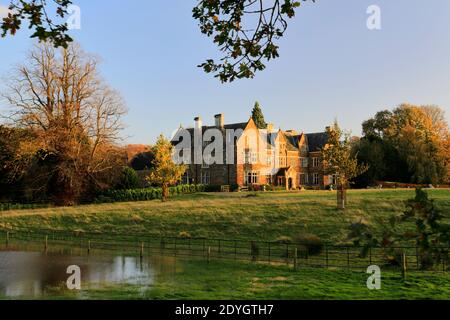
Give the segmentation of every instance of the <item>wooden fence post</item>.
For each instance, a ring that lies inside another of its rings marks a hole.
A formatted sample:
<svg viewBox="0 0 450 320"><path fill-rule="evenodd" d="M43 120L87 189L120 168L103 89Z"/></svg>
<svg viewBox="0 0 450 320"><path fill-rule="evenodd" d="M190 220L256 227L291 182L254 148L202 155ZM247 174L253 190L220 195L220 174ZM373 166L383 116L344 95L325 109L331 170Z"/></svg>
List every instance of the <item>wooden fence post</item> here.
<svg viewBox="0 0 450 320"><path fill-rule="evenodd" d="M298 254L298 250L296 246L294 249L294 270L297 270L298 264L297 256Z"/></svg>
<svg viewBox="0 0 450 320"><path fill-rule="evenodd" d="M177 238L175 238L174 243L174 255L176 258L177 254Z"/></svg>
<svg viewBox="0 0 450 320"><path fill-rule="evenodd" d="M207 262L209 265L210 262L211 252L211 248L212 247L208 246L207 255Z"/></svg>
<svg viewBox="0 0 450 320"><path fill-rule="evenodd" d="M350 252L349 247L346 248L347 252L347 268L350 269Z"/></svg>
<svg viewBox="0 0 450 320"><path fill-rule="evenodd" d="M92 241L88 240L88 254L90 254L91 248L91 242Z"/></svg>
<svg viewBox="0 0 450 320"><path fill-rule="evenodd" d="M235 239L234 244L234 259L237 260L237 242Z"/></svg>
<svg viewBox="0 0 450 320"><path fill-rule="evenodd" d="M328 246L325 246L326 256L325 255L326 261L326 268L330 267L329 266L329 255Z"/></svg>
<svg viewBox="0 0 450 320"><path fill-rule="evenodd" d="M48 248L48 235L46 235L45 238L45 252L47 252Z"/></svg>
<svg viewBox="0 0 450 320"><path fill-rule="evenodd" d="M419 256L418 248L416 245L416 267L418 271L420 269Z"/></svg>
<svg viewBox="0 0 450 320"><path fill-rule="evenodd" d="M404 251L402 253L402 275L403 279L406 279L407 268L407 264L406 255Z"/></svg>
<svg viewBox="0 0 450 320"><path fill-rule="evenodd" d="M140 254L140 258L142 259L144 255L144 242L141 242Z"/></svg>
<svg viewBox="0 0 450 320"><path fill-rule="evenodd" d="M6 247L8 247L9 243L9 231L7 231L6 234Z"/></svg>

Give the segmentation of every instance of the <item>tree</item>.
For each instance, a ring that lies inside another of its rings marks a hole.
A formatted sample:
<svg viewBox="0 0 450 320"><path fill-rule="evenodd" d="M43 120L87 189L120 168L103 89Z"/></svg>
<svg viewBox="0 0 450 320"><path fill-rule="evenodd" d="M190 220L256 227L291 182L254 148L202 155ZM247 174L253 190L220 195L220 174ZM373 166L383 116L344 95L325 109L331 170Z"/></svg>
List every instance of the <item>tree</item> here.
<svg viewBox="0 0 450 320"><path fill-rule="evenodd" d="M200 0L192 10L193 18L198 21L201 32L212 39L223 54L218 63L211 59L198 66L208 73L212 73L223 82L232 81L243 78L253 78L256 72L266 69L263 62L279 57L278 47L276 41L284 35L288 25L287 20L295 16L295 9L301 5L300 0ZM72 4L72 0L10 0L9 13L1 25L3 38L9 33L13 36L21 27L23 21L29 21L29 28L35 28L33 36L41 41L50 41L56 46L66 47L74 40L67 34L68 28L63 19L67 14L68 7ZM55 9L55 15L51 16L48 2L52 2Z"/></svg>
<svg viewBox="0 0 450 320"><path fill-rule="evenodd" d="M401 263L401 258L402 252L398 252L398 248L402 246L410 246L413 241L418 248L417 255L421 269L427 269L443 260L448 263L449 256L450 236L450 225L446 223L441 210L435 206L434 201L430 199L426 191L417 188L415 198L406 201L406 209L404 213L398 216L391 216L388 223L382 222L382 232L378 234L374 234L373 229L363 222L353 223L350 227L349 239L352 239L356 245L363 247L362 255L364 256L368 253L370 248L382 245L384 249L388 260L397 264Z"/></svg>
<svg viewBox="0 0 450 320"><path fill-rule="evenodd" d="M322 154L325 173L331 175L335 175L338 183L338 188L337 205L339 209L345 209L346 199L346 188L348 187L350 180L358 176L367 171L368 167L367 165L359 165L356 157L352 152L352 145L349 134L344 134L336 121L333 127L327 128L328 140L326 145L322 150Z"/></svg>
<svg viewBox="0 0 450 320"><path fill-rule="evenodd" d="M169 189L170 185L176 184L182 177L186 170L186 166L175 164L172 158L174 152L174 148L170 141L162 135L160 135L153 149L154 157L153 166L147 179L149 183L158 185L162 187L162 201L166 202L169 196Z"/></svg>
<svg viewBox="0 0 450 320"><path fill-rule="evenodd" d="M448 178L448 170L450 163L450 149L448 143L450 134L443 110L435 106L418 106L403 104L391 111L386 110L378 113L374 117L363 123L364 136L357 148L359 152L358 159L369 164L374 168L384 168L384 170L370 170L366 175L366 180L372 183L377 180L384 180L425 184L434 184L445 182ZM378 157L373 157L372 150L379 150Z"/></svg>
<svg viewBox="0 0 450 320"><path fill-rule="evenodd" d="M265 121L263 113L258 102L256 102L254 107L252 111L252 118L258 128L259 129L267 129L267 124Z"/></svg>
<svg viewBox="0 0 450 320"><path fill-rule="evenodd" d="M25 63L12 72L8 84L9 89L5 96L13 110L9 117L17 127L28 130L33 133L35 138L31 141L21 143L20 154L22 160L31 164L38 154L41 167L46 166L45 174L49 194L58 205L67 205L75 203L80 197L95 189L107 187L112 183L111 179L119 174L126 160L121 150L116 144L120 138L119 134L122 128L121 118L126 112L125 105L119 94L107 86L97 72L97 60L82 51L78 44L69 45L67 49L57 49L47 44L41 44L31 51Z"/></svg>

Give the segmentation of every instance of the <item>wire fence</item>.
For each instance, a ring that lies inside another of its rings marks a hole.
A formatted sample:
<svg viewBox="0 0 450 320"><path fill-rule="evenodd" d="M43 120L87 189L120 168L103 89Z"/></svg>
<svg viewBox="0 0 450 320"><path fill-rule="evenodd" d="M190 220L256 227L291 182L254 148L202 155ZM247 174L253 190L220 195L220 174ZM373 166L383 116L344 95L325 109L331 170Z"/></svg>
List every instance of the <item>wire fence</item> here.
<svg viewBox="0 0 450 320"><path fill-rule="evenodd" d="M345 246L323 244L311 246L311 243L285 243L274 241L260 241L232 239L206 238L188 238L138 234L128 235L87 232L55 230L0 230L0 240L3 247L10 250L25 244L33 244L46 251L54 247L68 247L86 250L87 254L93 254L97 251L107 250L124 253L140 255L159 255L203 259L207 262L214 260L228 260L253 262L273 264L285 264L296 269L308 267L357 270L364 270L373 265L398 271L404 274L407 270L425 272L448 272L448 248L440 248L442 253L438 263L431 267L424 268L418 247L414 246L395 247L389 252L380 247L371 248L363 255L363 247L349 245Z"/></svg>

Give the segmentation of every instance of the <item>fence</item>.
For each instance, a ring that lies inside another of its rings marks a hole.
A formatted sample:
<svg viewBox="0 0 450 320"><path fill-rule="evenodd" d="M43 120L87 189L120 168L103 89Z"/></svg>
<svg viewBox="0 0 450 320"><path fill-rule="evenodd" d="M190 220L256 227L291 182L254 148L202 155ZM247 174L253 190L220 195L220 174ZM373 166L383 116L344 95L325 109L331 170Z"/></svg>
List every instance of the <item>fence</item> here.
<svg viewBox="0 0 450 320"><path fill-rule="evenodd" d="M304 267L333 268L355 270L366 270L368 266L374 265L399 271L405 274L406 270L417 271L423 271L418 247L413 246L392 248L396 254L389 260L387 254L383 248L379 247L369 249L366 255L361 255L363 247L353 246L341 246L326 244L321 245L313 250L305 243L284 243L273 241L257 241L233 239L193 238L186 238L151 235L140 235L106 234L83 232L68 232L60 230L18 230L10 231L2 230L0 234L4 234L2 244L7 247L27 243L36 244L46 250L54 246L69 246L85 250L89 255L96 250L111 250L118 252L136 254L143 256L154 254L205 259L207 262L221 259L225 260L246 261L273 264L286 264L296 269ZM448 272L448 248L441 248L443 253L440 259L440 263L427 271L442 272Z"/></svg>

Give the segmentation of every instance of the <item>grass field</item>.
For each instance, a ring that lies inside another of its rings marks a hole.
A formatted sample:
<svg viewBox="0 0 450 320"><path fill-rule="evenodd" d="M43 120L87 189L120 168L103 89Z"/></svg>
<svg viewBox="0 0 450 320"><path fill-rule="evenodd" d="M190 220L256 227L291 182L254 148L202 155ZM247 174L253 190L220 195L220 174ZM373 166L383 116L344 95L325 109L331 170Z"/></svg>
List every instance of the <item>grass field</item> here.
<svg viewBox="0 0 450 320"><path fill-rule="evenodd" d="M89 205L70 208L58 208L12 211L0 213L0 229L20 228L25 229L58 229L129 235L143 233L154 235L176 236L185 231L193 237L219 237L235 239L274 240L281 236L292 237L300 233L314 233L324 240L337 244L346 242L349 223L362 220L379 230L390 216L401 214L404 210L404 200L414 197L414 190L357 190L349 192L349 207L344 213L335 209L335 193L326 191L286 192L249 194L250 193L208 194L199 194L179 196L166 203L158 201ZM435 199L437 206L444 212L446 219L450 219L450 190L429 190L430 197Z"/></svg>
<svg viewBox="0 0 450 320"><path fill-rule="evenodd" d="M357 190L349 192L348 209L344 212L335 209L335 192L322 191L262 193L199 194L178 196L166 204L159 201L90 205L68 208L53 208L4 212L0 214L0 230L19 228L29 230L43 229L94 232L117 236L139 234L177 236L183 232L195 237L217 237L229 239L275 240L282 236L293 237L300 233L312 233L333 244L347 243L348 225L353 222L363 220L379 231L390 216L401 214L405 208L404 201L415 196L414 190ZM175 275L160 274L154 286L145 290L131 285L118 285L81 293L81 298L106 299L450 299L450 279L448 273L436 272L410 272L404 281L399 272L387 271L382 275L382 290L372 292L366 288L367 273L356 271L300 267L297 272L284 265L271 265L255 263L213 260L209 265L203 260L178 260ZM450 220L450 190L430 190L429 195L444 214L446 220ZM48 298L63 299L79 298L80 295L58 289Z"/></svg>

